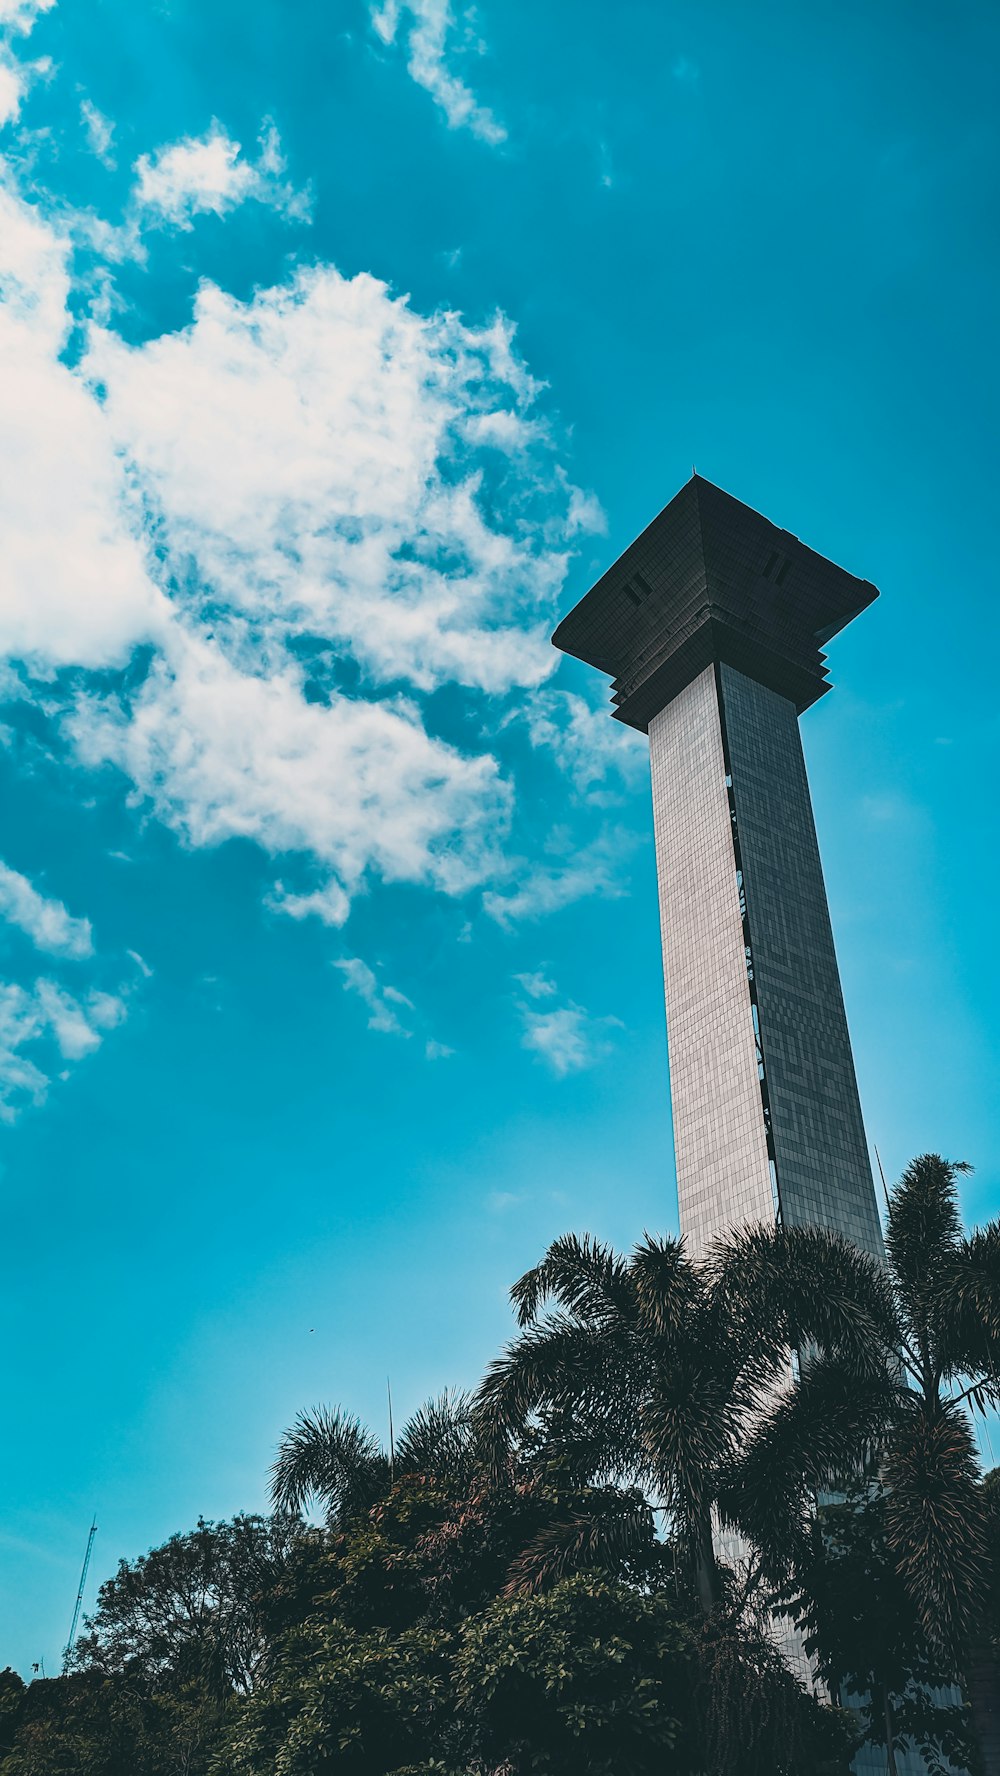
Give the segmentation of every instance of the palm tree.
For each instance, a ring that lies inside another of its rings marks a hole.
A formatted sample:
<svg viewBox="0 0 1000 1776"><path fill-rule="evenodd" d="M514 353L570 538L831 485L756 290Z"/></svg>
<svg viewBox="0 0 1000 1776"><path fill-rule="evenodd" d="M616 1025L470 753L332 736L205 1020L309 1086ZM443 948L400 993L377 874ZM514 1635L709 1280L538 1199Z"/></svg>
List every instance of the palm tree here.
<svg viewBox="0 0 1000 1776"><path fill-rule="evenodd" d="M901 1354L905 1385L897 1386L881 1441L889 1545L928 1640L959 1670L983 1602L986 1561L986 1518L969 1408L983 1412L1000 1401L1000 1220L966 1236L958 1203L956 1176L970 1168L927 1153L911 1161L889 1197L886 1244L895 1325L891 1347Z"/></svg>
<svg viewBox="0 0 1000 1776"><path fill-rule="evenodd" d="M688 1558L706 1616L721 1601L723 1586L713 1542L713 1520L752 1544L761 1570L786 1571L791 1550L806 1539L813 1497L854 1467L882 1427L892 1386L883 1358L894 1331L893 1306L885 1275L847 1243L818 1229L748 1229L720 1244L700 1263L687 1258L681 1240L645 1238L626 1259L590 1237L563 1236L511 1291L522 1333L488 1371L476 1398L475 1419L499 1456L542 1419L587 1455L593 1480L635 1484L666 1509Z"/></svg>
<svg viewBox="0 0 1000 1776"><path fill-rule="evenodd" d="M886 1268L866 1259L869 1276L860 1278L866 1302L875 1279L883 1279L891 1307L883 1356L893 1385L880 1381L872 1403L880 1420L866 1466L869 1483L866 1508L852 1511L851 1534L863 1540L865 1516L881 1527L866 1556L878 1570L883 1537L888 1565L881 1587L888 1597L900 1586L901 1604L890 1609L896 1635L903 1635L903 1618L912 1610L924 1649L911 1640L911 1674L923 1668L925 1692L880 1682L889 1768L894 1769L898 1703L904 1720L928 1700L926 1672L960 1683L969 1696L980 1746L1000 1765L996 1720L977 1683L976 1633L989 1596L988 1495L983 1489L970 1416L1000 1402L1000 1220L967 1235L962 1224L956 1180L971 1168L931 1153L913 1159L887 1197ZM828 1527L814 1542L811 1556L805 1543L794 1551L805 1618L815 1614L816 1593L838 1581L820 1568L834 1556ZM780 1516L784 1461L779 1441L758 1470L756 1485L773 1491L776 1518ZM949 1707L941 1705L941 1720L948 1729Z"/></svg>
<svg viewBox="0 0 1000 1776"><path fill-rule="evenodd" d="M302 1412L281 1439L271 1471L271 1499L277 1510L299 1513L312 1502L322 1507L328 1526L340 1528L368 1511L386 1495L395 1481L409 1475L430 1475L462 1486L475 1469L475 1449L469 1395L457 1390L447 1390L424 1404L405 1424L399 1436L388 1450L359 1419L338 1409L319 1407Z"/></svg>

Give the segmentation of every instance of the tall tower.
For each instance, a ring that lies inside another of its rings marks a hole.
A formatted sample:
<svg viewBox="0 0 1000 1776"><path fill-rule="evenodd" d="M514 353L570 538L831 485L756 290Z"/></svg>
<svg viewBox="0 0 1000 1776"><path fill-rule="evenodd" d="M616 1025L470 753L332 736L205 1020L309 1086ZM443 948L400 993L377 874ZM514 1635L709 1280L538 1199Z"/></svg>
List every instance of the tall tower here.
<svg viewBox="0 0 1000 1776"><path fill-rule="evenodd" d="M797 718L828 689L822 646L878 596L876 587L849 574L696 474L556 628L554 644L613 677L614 717L649 735L680 1225L693 1254L732 1225L774 1219L831 1228L873 1254L882 1254L882 1241Z"/></svg>

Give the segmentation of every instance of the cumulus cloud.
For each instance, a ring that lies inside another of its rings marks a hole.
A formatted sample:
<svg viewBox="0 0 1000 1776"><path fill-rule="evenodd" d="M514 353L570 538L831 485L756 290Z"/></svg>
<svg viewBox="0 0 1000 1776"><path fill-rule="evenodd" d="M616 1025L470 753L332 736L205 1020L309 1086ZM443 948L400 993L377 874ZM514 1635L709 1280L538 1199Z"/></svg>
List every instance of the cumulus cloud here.
<svg viewBox="0 0 1000 1776"><path fill-rule="evenodd" d="M479 103L471 89L453 69L452 57L463 50L482 53L483 46L470 28L467 14L460 29L449 0L384 0L370 6L373 25L381 40L388 45L405 36L408 72L413 80L431 95L452 129L467 128L479 139L494 146L506 141L507 130L488 108Z"/></svg>
<svg viewBox="0 0 1000 1776"><path fill-rule="evenodd" d="M596 1018L571 1000L557 1007L548 1003L558 992L557 986L542 973L514 976L527 993L527 1000L519 1002L519 1011L522 1023L522 1046L539 1057L560 1077L592 1067L610 1052L609 1031L620 1027L620 1021L613 1017Z"/></svg>
<svg viewBox="0 0 1000 1776"><path fill-rule="evenodd" d="M0 442L0 514L5 546L0 652L25 674L85 766L123 772L133 796L194 847L245 836L281 861L268 905L289 917L340 926L371 879L423 884L452 896L491 883L490 911L505 924L611 882L608 864L594 852L525 872L524 885L501 891L514 797L488 742L498 721L467 722L460 746L430 731L422 697L450 683L496 697L541 688L558 661L547 639L576 534L596 513L559 466L549 429L537 419L537 391L502 317L473 328L452 311L423 315L375 278L313 265L243 302L208 283L199 289L189 326L133 345L94 321L79 353L68 354L73 256L67 229L9 182L0 185L0 368L10 400ZM143 159L137 189L148 212L179 222L203 207L223 209L285 173L276 136L267 134L252 161L219 128ZM583 757L586 719L573 704L545 700L531 736L550 745L562 722ZM111 150L100 114L83 112L98 149Z"/></svg>
<svg viewBox="0 0 1000 1776"><path fill-rule="evenodd" d="M30 937L36 948L72 958L86 957L94 952L90 920L72 916L60 901L43 896L26 877L0 861L0 918L14 925Z"/></svg>
<svg viewBox="0 0 1000 1776"><path fill-rule="evenodd" d="M12 1122L22 1108L44 1102L51 1080L50 1053L69 1061L78 1061L98 1048L105 1034L123 1020L127 1012L122 998L94 990L80 999L50 979L42 978L29 987L0 980L0 1121Z"/></svg>
<svg viewBox="0 0 1000 1776"><path fill-rule="evenodd" d="M332 965L343 974L345 987L359 996L369 1012L368 1028L379 1032L407 1036L412 1033L401 1020L400 1009L413 1011L412 1001L392 986L383 986L373 971L361 958L341 958Z"/></svg>
<svg viewBox="0 0 1000 1776"><path fill-rule="evenodd" d="M133 347L98 325L76 369L61 359L69 325L71 242L41 211L0 188L0 361L12 399L0 442L0 519L5 540L5 596L0 605L0 651L57 690L63 668L112 669L101 682L75 673L67 729L85 765L115 764L142 798L193 846L249 836L273 854L298 853L314 868L310 886L277 886L271 904L292 915L339 924L367 874L461 893L496 874L510 819L512 794L489 750L467 753L429 734L416 695L451 681L497 694L539 683L557 663L546 637L567 565L572 493L530 411L537 392L502 319L471 329L455 314L422 316L375 279L314 267L244 303L205 285L188 328ZM357 660L363 677L350 696L337 686L338 661ZM497 412L503 424L478 436L469 421Z"/></svg>
<svg viewBox="0 0 1000 1776"><path fill-rule="evenodd" d="M242 303L210 285L200 290L191 327L133 348L110 332L95 332L87 372L106 391L105 411L117 444L133 464L194 614L210 608L216 632L223 608L245 638L274 645L301 631L341 645L380 683L406 680L424 691L450 680L496 692L541 682L556 666L547 627L566 570L565 495L549 483L545 521L530 504L532 480L545 465L545 448L535 449L529 407L536 391L513 354L510 328L501 322L470 330L453 313L424 318L368 275L347 279L322 266ZM513 467L467 437L469 418L500 406L524 426L526 461Z"/></svg>
<svg viewBox="0 0 1000 1776"><path fill-rule="evenodd" d="M387 881L425 882L451 894L462 893L495 867L493 845L506 826L510 797L491 756L469 757L428 735L413 704L402 698L369 702L335 695L329 703L308 702L293 666L264 675L238 667L211 641L182 634L172 639L171 658L157 661L127 704L89 694L79 699L69 727L85 764L118 764L163 820L194 846L215 845L235 836L253 839L270 853L305 852L327 865L345 895L357 890L369 869ZM327 886L322 909L337 915L344 909L333 887Z"/></svg>
<svg viewBox="0 0 1000 1776"><path fill-rule="evenodd" d="M55 5L55 0L0 0L0 27L24 34L29 32L40 15L50 10Z"/></svg>
<svg viewBox="0 0 1000 1776"><path fill-rule="evenodd" d="M162 625L165 603L147 573L145 549L128 524L125 481L104 410L60 357L69 330L70 242L41 212L0 183L0 376L4 389L4 421L0 431L0 533L4 538L0 608L0 654L26 660L45 674L68 664L97 668L125 662L136 644L153 636Z"/></svg>
<svg viewBox="0 0 1000 1776"><path fill-rule="evenodd" d="M284 176L287 170L277 129L270 122L264 124L256 159L245 158L241 144L230 137L215 119L203 137L188 137L140 156L133 167L137 176L133 201L139 212L182 229L191 229L194 217L202 213L222 216L249 200L275 209L288 220L308 221L310 204L309 191L296 191Z"/></svg>

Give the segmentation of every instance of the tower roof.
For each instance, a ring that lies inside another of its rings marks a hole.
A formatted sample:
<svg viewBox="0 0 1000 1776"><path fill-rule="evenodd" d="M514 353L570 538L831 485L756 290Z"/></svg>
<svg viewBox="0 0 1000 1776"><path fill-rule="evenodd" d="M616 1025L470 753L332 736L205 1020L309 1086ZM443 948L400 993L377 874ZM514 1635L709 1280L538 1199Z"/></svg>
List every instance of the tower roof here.
<svg viewBox="0 0 1000 1776"><path fill-rule="evenodd" d="M559 624L552 639L556 647L612 676L615 718L640 730L695 677L715 660L722 660L793 701L800 713L829 689L822 646L879 596L875 585L851 575L696 473Z"/></svg>

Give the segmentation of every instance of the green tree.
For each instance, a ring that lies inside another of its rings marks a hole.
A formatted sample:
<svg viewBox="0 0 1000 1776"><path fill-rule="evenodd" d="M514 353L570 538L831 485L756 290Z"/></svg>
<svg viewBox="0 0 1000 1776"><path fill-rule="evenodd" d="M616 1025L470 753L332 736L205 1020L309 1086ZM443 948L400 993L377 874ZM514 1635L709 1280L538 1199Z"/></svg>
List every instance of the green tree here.
<svg viewBox="0 0 1000 1776"><path fill-rule="evenodd" d="M450 1644L447 1637L425 1630L408 1630L395 1636L383 1628L361 1633L338 1620L304 1626L288 1638L270 1680L245 1703L238 1723L216 1760L215 1776L385 1776L434 1752L445 1728L443 1720L451 1711L447 1700Z"/></svg>
<svg viewBox="0 0 1000 1776"><path fill-rule="evenodd" d="M988 1564L986 1507L966 1402L982 1411L1000 1401L1000 1221L967 1235L962 1226L956 1179L967 1168L928 1153L911 1162L890 1195L886 1241L894 1315L890 1351L901 1353L904 1377L893 1393L881 1441L881 1471L886 1489L886 1530L888 1546L929 1643L952 1670L961 1670L986 1596Z"/></svg>
<svg viewBox="0 0 1000 1776"><path fill-rule="evenodd" d="M435 1475L459 1486L471 1477L477 1462L469 1396L450 1389L426 1403L407 1422L390 1450L357 1418L339 1409L319 1407L302 1412L282 1438L271 1471L271 1494L276 1510L298 1513L311 1503L320 1505L330 1527L342 1527L366 1512L389 1491L395 1479L411 1474Z"/></svg>
<svg viewBox="0 0 1000 1776"><path fill-rule="evenodd" d="M643 1595L625 1586L582 1575L560 1581L545 1594L501 1599L467 1625L456 1660L456 1696L468 1724L471 1747L484 1769L504 1768L513 1776L646 1776L665 1769L678 1772L696 1770L692 1697L696 1676L693 1638L668 1597Z"/></svg>
<svg viewBox="0 0 1000 1776"><path fill-rule="evenodd" d="M75 1668L111 1674L127 1672L150 1691L169 1681L197 1681L219 1696L250 1691L266 1651L264 1604L288 1561L299 1526L287 1517L238 1516L230 1521L212 1523L200 1520L195 1530L171 1537L166 1543L134 1561L121 1561L116 1573L100 1587L96 1607L75 1650Z"/></svg>
<svg viewBox="0 0 1000 1776"><path fill-rule="evenodd" d="M541 1418L555 1439L580 1452L595 1478L632 1481L666 1510L693 1574L705 1614L718 1607L724 1593L713 1543L713 1516L750 1542L769 1565L782 1571L790 1549L807 1535L812 1496L851 1468L883 1423L888 1386L883 1354L892 1333L892 1308L884 1278L846 1243L819 1231L777 1228L746 1231L719 1245L702 1263L689 1260L680 1240L645 1238L626 1259L587 1237L564 1236L511 1290L522 1334L488 1370L475 1408L482 1433L503 1453Z"/></svg>
<svg viewBox="0 0 1000 1776"><path fill-rule="evenodd" d="M975 1756L967 1712L954 1691L940 1690L941 1657L930 1647L889 1545L886 1528L886 1494L880 1486L855 1485L842 1499L822 1502L814 1522L811 1554L801 1564L785 1608L797 1623L818 1671L833 1695L849 1695L870 1743L884 1746L890 1776L898 1770L897 1754L913 1748L921 1752L928 1769L967 1768Z"/></svg>

